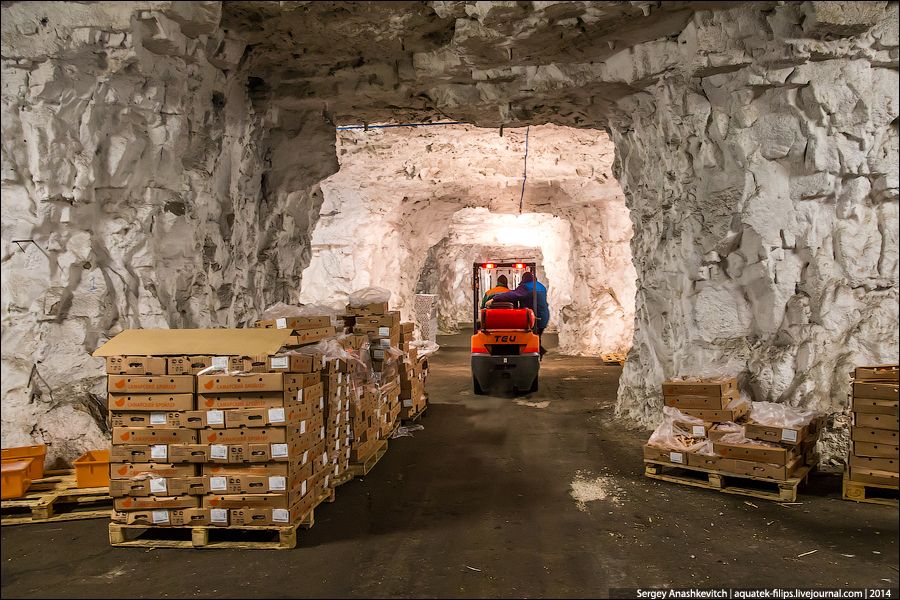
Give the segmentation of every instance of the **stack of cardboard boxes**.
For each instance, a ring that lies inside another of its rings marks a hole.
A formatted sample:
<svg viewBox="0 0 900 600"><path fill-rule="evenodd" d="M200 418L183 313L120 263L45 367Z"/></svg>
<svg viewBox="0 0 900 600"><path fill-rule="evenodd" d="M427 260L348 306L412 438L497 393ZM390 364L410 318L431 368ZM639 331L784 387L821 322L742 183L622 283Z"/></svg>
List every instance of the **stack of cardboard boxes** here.
<svg viewBox="0 0 900 600"><path fill-rule="evenodd" d="M131 330L119 335L94 354L107 356L110 417L113 428L110 458L110 495L114 497L114 522L162 526L191 525L290 525L317 503L327 488L325 408L320 358L278 353L307 338L325 334L327 330L312 334L301 329L284 328L273 330ZM118 352L145 349L147 356ZM218 349L226 354L214 357L209 351ZM185 348L205 354L187 353Z"/></svg>
<svg viewBox="0 0 900 600"><path fill-rule="evenodd" d="M846 477L849 481L865 485L873 485L898 488L898 465L900 461L900 449L898 437L898 404L900 397L900 367L896 365L880 365L867 367L857 367L852 374L852 401L851 450L847 466Z"/></svg>
<svg viewBox="0 0 900 600"><path fill-rule="evenodd" d="M802 467L816 462L815 447L821 426L821 420L814 420L800 427L775 427L758 424L747 419L750 409L747 402L740 400L736 378L688 381L679 380L663 382L664 404L676 408L686 415L700 419L703 423L677 423L682 429L692 433L691 439L685 441L687 447L711 440L713 455L662 448L645 445L644 450L645 459L719 472L778 480L788 480ZM741 424L744 438L769 442L768 444L746 443L726 443L719 440L728 433L722 424L727 422Z"/></svg>

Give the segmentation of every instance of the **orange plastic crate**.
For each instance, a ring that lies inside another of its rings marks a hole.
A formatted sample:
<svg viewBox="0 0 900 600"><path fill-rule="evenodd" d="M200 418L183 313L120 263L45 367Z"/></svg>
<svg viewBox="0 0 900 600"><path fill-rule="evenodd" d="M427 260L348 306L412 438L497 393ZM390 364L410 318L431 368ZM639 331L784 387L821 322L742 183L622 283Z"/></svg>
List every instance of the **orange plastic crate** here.
<svg viewBox="0 0 900 600"><path fill-rule="evenodd" d="M27 477L27 473L35 459L28 458L22 460L12 461L14 460L3 461L2 466L2 485L0 485L0 499L18 498L23 496L31 484L31 480Z"/></svg>
<svg viewBox="0 0 900 600"><path fill-rule="evenodd" d="M33 481L44 477L44 464L46 452L46 445L35 445L33 446L17 447L0 450L0 458L2 458L2 462L25 460L31 458L35 459L31 464L29 472L27 474L27 478Z"/></svg>
<svg viewBox="0 0 900 600"><path fill-rule="evenodd" d="M109 450L99 450L97 451L89 451L73 461L76 477L76 484L78 488L104 487L109 487Z"/></svg>

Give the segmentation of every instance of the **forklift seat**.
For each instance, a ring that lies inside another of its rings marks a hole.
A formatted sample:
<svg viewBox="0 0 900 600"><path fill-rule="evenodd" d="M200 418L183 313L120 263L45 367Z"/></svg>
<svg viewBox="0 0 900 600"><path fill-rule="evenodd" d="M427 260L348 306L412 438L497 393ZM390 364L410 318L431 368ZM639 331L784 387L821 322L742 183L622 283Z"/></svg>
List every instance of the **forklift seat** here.
<svg viewBox="0 0 900 600"><path fill-rule="evenodd" d="M507 303L494 303L490 309L482 309L481 314L481 318L482 328L486 330L517 330L524 331L533 329L535 322L535 317L534 312L530 309L514 309L498 308L498 304L509 304Z"/></svg>

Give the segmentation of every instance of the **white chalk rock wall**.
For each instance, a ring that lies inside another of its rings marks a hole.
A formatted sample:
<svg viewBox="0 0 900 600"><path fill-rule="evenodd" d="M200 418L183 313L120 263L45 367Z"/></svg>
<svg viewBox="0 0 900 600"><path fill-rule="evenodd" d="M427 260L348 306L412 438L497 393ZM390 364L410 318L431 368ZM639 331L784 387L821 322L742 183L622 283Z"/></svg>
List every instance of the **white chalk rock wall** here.
<svg viewBox="0 0 900 600"><path fill-rule="evenodd" d="M697 16L678 40L654 47L658 63L692 64L692 74L662 73L654 85L619 104L634 122L613 129L617 150L616 172L628 199L635 231L632 246L638 271L635 342L620 382L618 412L648 423L661 408L660 382L675 375L735 375L756 400L771 401L836 413L848 407L849 372L854 366L898 362L898 96L896 7L893 21L858 38L816 42L803 39L796 7L779 8L768 18L742 10ZM833 435L825 443L839 446L847 440ZM832 457L846 448L825 448Z"/></svg>
<svg viewBox="0 0 900 600"><path fill-rule="evenodd" d="M275 301L297 301L301 262L308 261L308 238L322 197L315 184L337 169L332 131L318 112L313 116L260 106L248 94L246 73L229 79L221 69L237 67L219 48L219 3L13 3L2 7L2 265L2 446L48 444L48 465L107 445L104 361L89 356L106 339L127 328L244 327ZM296 156L301 148L311 164L305 170L285 169L284 156Z"/></svg>

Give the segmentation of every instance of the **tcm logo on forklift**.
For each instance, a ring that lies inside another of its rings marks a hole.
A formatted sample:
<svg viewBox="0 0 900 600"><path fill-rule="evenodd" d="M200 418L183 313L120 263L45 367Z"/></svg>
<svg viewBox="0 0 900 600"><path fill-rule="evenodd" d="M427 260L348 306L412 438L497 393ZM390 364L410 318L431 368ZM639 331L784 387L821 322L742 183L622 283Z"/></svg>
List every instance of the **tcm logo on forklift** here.
<svg viewBox="0 0 900 600"><path fill-rule="evenodd" d="M494 335L494 342L515 342L518 336L515 335Z"/></svg>

